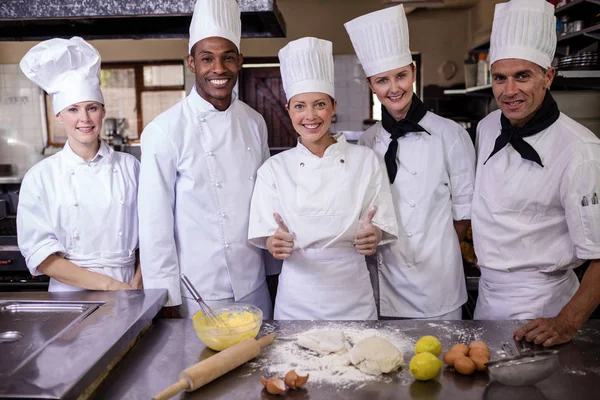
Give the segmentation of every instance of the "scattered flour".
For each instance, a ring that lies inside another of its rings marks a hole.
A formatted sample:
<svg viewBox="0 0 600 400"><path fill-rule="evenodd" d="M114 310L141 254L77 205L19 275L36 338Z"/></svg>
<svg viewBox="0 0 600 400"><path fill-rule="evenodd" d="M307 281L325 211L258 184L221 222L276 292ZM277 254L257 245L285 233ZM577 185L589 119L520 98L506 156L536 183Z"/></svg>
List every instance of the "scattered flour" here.
<svg viewBox="0 0 600 400"><path fill-rule="evenodd" d="M372 381L384 382L388 383L393 381L407 386L414 380L409 372L406 360L400 371L390 373L379 376L367 375L351 364L348 353L323 355L321 356L314 352L300 347L294 340L275 340L275 342L263 350L263 356L247 365L254 369L259 369L269 376L275 375L282 376L289 370L294 369L301 375L310 374L309 381L314 384L334 385L343 388L359 386ZM286 335L282 333L282 337L295 339L303 335L314 335L321 331L327 331L336 330L343 331L349 343L353 345L368 337L377 336L387 339L402 353L407 355L408 361L413 354L414 341L406 336L398 329L383 327L379 329L365 329L358 324L346 323L328 323L294 335Z"/></svg>
<svg viewBox="0 0 600 400"><path fill-rule="evenodd" d="M456 342L469 343L476 340L482 340L484 331L483 327L466 327L457 329L455 325L451 324L450 321L441 321L434 323L428 323L427 326L435 328L438 332L437 337L444 337L451 340Z"/></svg>

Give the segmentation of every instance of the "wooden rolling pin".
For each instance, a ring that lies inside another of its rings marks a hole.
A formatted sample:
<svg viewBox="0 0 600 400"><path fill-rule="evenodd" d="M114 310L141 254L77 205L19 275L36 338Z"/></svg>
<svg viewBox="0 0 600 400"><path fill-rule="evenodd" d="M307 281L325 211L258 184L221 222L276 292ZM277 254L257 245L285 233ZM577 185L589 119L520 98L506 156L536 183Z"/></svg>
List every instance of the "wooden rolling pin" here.
<svg viewBox="0 0 600 400"><path fill-rule="evenodd" d="M243 364L252 359L260 355L262 349L271 343L275 340L275 334L272 333L259 339L247 339L228 348L186 369L180 373L178 382L172 385L153 397L153 400L167 400L184 390L189 392L195 390Z"/></svg>

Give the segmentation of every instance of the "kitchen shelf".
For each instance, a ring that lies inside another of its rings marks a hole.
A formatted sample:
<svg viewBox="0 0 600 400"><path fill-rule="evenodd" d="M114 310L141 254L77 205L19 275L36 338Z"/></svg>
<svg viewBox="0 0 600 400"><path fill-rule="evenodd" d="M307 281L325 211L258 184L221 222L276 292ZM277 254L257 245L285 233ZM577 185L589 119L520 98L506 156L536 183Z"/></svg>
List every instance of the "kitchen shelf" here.
<svg viewBox="0 0 600 400"><path fill-rule="evenodd" d="M559 69L557 72L558 76L566 78L576 79L577 78L600 78L600 70L567 70L563 71Z"/></svg>
<svg viewBox="0 0 600 400"><path fill-rule="evenodd" d="M585 18L600 12L600 0L574 0L574 1L556 9L555 12L555 16L558 18L564 15L568 15L573 20Z"/></svg>
<svg viewBox="0 0 600 400"><path fill-rule="evenodd" d="M557 40L558 46L573 45L579 48L582 48L594 43L600 39L600 23L595 24L595 25L588 27L576 32L561 36L558 36Z"/></svg>
<svg viewBox="0 0 600 400"><path fill-rule="evenodd" d="M477 96L485 96L487 97L492 95L491 86L493 85L489 84L487 85L477 86L464 89L456 89L444 90L444 95L456 95Z"/></svg>

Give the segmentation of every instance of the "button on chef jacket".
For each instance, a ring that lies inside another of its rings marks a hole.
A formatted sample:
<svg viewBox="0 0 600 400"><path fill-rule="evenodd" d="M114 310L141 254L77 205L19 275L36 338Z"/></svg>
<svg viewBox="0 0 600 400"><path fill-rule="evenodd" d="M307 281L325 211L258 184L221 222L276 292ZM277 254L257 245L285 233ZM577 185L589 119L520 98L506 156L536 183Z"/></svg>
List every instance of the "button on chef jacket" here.
<svg viewBox="0 0 600 400"><path fill-rule="evenodd" d="M511 319L515 318L554 317L566 304L579 286L572 270L585 260L600 258L600 204L591 204L594 193L600 194L600 140L589 130L562 113L557 121L545 130L523 139L539 153L544 168L524 158L509 144L483 164L491 153L501 130L501 110L496 110L479 123L477 133L478 161L472 220L475 250L482 273L479 292L486 289L485 280L490 279L511 293L495 293L503 298L502 303L494 293L485 309L478 301L476 318ZM509 298L525 300L514 304L505 302ZM590 205L581 206L584 195Z"/></svg>
<svg viewBox="0 0 600 400"><path fill-rule="evenodd" d="M185 273L205 300L238 299L250 294L265 282L265 272L261 250L249 244L247 238L250 203L257 169L269 155L266 125L262 116L234 96L231 105L224 111L219 111L199 96L195 87L187 97L159 116L146 127L141 137L142 157L139 197L140 235L140 250L144 288L168 288L169 298L167 306L181 305L180 273Z"/></svg>
<svg viewBox="0 0 600 400"><path fill-rule="evenodd" d="M274 211L279 213L289 229L295 236L294 251L291 257L283 263L275 309L276 319L279 309L284 309L286 315L293 314L293 319L349 319L353 310L344 310L344 303L371 301L376 320L376 311L366 263L353 246L360 219L365 219L370 208L374 205L378 208L372 223L381 229L383 234L382 244L397 239L397 225L387 179L381 164L376 155L368 149L347 143L343 135L336 135L337 142L329 146L322 157L315 156L299 141L296 147L271 157L259 170L251 208L248 237L251 243L266 249L266 239L275 233L277 225L273 217ZM329 300L339 303L340 307L328 305L333 313L323 317L317 308L303 307L308 302L315 302L315 307L322 306L329 292L341 293L344 289L348 292ZM300 287L306 287L303 304L282 304L283 300L290 298L290 293L282 293L288 287L291 292ZM309 260L322 263L323 268L318 268L311 275L305 271L314 269L312 261L299 266L297 260L293 266L290 262L300 252L305 252L300 264ZM348 259L360 258L362 262L336 264L335 256L348 257L346 252L352 254ZM283 279L292 275L288 286L282 284ZM352 299L364 291L366 299ZM331 262L324 262L328 255L335 255ZM342 269L350 266L351 273ZM358 291L353 290L352 285L357 285ZM319 251L327 253L323 258Z"/></svg>
<svg viewBox="0 0 600 400"><path fill-rule="evenodd" d="M127 283L132 280L135 269L135 251L138 246L137 190L139 171L139 161L129 154L117 152L101 141L99 150L93 160L87 162L73 152L67 142L61 151L38 163L27 172L21 186L17 216L18 244L32 275L42 275L36 269L49 256L56 253L77 265ZM50 278L49 291L83 290Z"/></svg>
<svg viewBox="0 0 600 400"><path fill-rule="evenodd" d="M427 132L409 133L399 139L397 158L398 171L391 189L398 220L399 236L397 241L378 248L380 299L380 312L382 316L411 318L424 318L446 314L456 309L466 302L467 298L461 252L452 220L470 220L474 181L475 153L469 134L453 121L428 112L419 123ZM390 135L379 122L365 132L358 143L374 149L382 161L391 140Z"/></svg>

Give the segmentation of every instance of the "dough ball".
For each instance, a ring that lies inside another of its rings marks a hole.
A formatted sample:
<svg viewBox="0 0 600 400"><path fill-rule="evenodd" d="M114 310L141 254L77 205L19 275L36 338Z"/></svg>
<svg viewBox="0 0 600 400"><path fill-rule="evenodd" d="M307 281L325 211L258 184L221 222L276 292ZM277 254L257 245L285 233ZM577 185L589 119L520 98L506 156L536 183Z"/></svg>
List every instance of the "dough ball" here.
<svg viewBox="0 0 600 400"><path fill-rule="evenodd" d="M349 355L351 363L356 366L364 373L371 375L380 375L383 373L387 373L398 370L403 362L403 355L391 342L381 337L375 336L371 336L360 341L350 350Z"/></svg>
<svg viewBox="0 0 600 400"><path fill-rule="evenodd" d="M306 332L298 337L296 341L297 344L302 347L316 352L323 355L332 354L342 354L348 351L349 348L349 344L347 339L343 332L339 330L316 330Z"/></svg>

